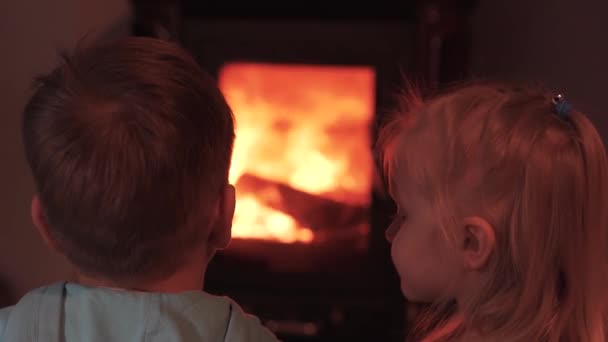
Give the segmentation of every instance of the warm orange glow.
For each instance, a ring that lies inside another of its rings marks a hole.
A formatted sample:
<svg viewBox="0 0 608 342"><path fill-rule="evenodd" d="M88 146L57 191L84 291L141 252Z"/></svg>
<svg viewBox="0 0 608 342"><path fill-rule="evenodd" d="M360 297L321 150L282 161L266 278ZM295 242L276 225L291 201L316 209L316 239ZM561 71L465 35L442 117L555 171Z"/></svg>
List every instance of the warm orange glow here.
<svg viewBox="0 0 608 342"><path fill-rule="evenodd" d="M340 67L239 63L224 66L220 75L219 84L234 112L236 120L236 139L229 181L237 186L237 203L232 237L264 239L287 243L298 242L309 243L317 240L319 227L312 226L316 200L321 205L343 204L357 208L369 206L372 171L369 130L374 111L374 96L375 82L373 69L362 67Z"/></svg>

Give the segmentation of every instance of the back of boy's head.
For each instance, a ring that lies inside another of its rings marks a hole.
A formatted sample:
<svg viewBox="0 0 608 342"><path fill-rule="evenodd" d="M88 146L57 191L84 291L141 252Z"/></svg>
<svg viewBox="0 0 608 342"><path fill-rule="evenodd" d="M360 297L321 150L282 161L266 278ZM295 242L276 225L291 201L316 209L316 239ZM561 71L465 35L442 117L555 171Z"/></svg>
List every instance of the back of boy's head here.
<svg viewBox="0 0 608 342"><path fill-rule="evenodd" d="M170 43L150 38L127 37L116 41L77 48L70 56L64 55L59 66L47 75L38 78L34 94L24 110L22 130L26 154L47 220L50 235L70 261L85 274L116 280L163 276L175 269L186 254L199 243L210 220L221 192L227 182L234 137L234 124L231 110L211 77L204 72L187 52ZM190 224L196 218L197 226Z"/></svg>
<svg viewBox="0 0 608 342"><path fill-rule="evenodd" d="M424 103L416 96L404 96L406 107L400 116L385 127L380 142L384 149L385 166L391 183L395 186L402 177L410 177L423 191L442 219L445 236L449 238L452 234L450 228L458 218L468 215L481 215L495 228L496 248L488 266L493 277L469 308L460 308L469 314L469 324L489 330L499 340L604 341L601 319L606 312L606 284L608 273L608 163L602 140L590 121L576 109L557 114L552 99L556 94L538 88L479 83L474 83L451 91Z"/></svg>

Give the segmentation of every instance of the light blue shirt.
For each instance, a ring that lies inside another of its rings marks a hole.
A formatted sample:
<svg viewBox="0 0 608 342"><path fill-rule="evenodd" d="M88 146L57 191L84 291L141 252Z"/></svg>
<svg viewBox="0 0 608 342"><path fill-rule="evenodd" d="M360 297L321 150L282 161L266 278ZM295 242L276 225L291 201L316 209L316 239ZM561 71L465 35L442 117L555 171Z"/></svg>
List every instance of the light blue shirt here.
<svg viewBox="0 0 608 342"><path fill-rule="evenodd" d="M277 338L261 324L258 318L247 314L233 301L226 297L214 296L201 291L178 293L159 293L137 292L100 288L87 287L73 283L58 283L34 290L25 295L15 306L0 310L0 342L104 342L117 341L168 342L197 341L240 342L277 342Z"/></svg>

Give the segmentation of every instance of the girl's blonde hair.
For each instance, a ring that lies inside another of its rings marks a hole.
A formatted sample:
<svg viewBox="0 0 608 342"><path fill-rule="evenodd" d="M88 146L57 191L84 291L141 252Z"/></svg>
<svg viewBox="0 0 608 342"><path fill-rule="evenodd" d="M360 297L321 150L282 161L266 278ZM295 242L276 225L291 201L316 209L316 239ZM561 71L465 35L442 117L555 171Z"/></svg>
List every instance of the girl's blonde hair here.
<svg viewBox="0 0 608 342"><path fill-rule="evenodd" d="M381 129L379 147L389 187L395 191L403 177L408 177L422 189L442 220L446 238L454 237L451 228L462 215L472 214L484 217L495 228L496 248L487 267L492 277L469 305L457 309L465 317L460 330L473 330L492 341L605 341L608 283L608 165L606 151L599 134L584 114L573 108L564 118L555 113L552 100L555 95L537 87L522 87L478 82L458 87L425 102L412 90L402 97L403 105L397 116Z"/></svg>

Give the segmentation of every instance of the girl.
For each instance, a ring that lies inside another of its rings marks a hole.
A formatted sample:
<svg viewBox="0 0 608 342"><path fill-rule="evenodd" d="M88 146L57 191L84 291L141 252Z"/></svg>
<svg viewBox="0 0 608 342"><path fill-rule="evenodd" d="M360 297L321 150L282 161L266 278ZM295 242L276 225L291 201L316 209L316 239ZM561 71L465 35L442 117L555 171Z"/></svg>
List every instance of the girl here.
<svg viewBox="0 0 608 342"><path fill-rule="evenodd" d="M608 165L605 148L597 131L585 115L570 106L564 97L533 88L477 83L458 88L423 103L419 96L406 95L398 116L381 129L379 145L389 191L398 208L396 217L386 234L392 245L392 259L400 276L402 292L409 302L432 304L412 332L409 340L438 341L491 341L606 342L606 327L608 272Z"/></svg>

